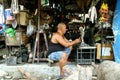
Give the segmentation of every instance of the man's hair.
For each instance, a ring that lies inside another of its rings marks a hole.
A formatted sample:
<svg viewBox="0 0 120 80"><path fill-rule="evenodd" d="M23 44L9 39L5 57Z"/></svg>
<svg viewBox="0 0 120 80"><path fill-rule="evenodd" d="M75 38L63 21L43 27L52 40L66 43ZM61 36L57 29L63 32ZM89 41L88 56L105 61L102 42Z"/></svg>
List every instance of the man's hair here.
<svg viewBox="0 0 120 80"><path fill-rule="evenodd" d="M62 22L58 24L57 27L58 29L63 27L63 25L67 25L66 24Z"/></svg>

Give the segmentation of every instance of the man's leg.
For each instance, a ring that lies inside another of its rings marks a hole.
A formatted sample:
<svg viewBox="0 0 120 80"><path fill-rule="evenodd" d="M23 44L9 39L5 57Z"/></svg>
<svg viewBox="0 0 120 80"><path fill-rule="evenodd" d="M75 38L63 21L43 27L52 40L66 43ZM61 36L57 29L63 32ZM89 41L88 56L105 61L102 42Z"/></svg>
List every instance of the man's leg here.
<svg viewBox="0 0 120 80"><path fill-rule="evenodd" d="M66 65L68 58L69 54L71 53L72 47L71 45L69 48L69 51L67 48L65 53L64 51L63 53L60 60L59 61L60 73L61 77L62 76L64 75L63 71L63 67ZM66 54L66 52L67 52L67 53Z"/></svg>
<svg viewBox="0 0 120 80"><path fill-rule="evenodd" d="M63 54L62 54L61 59L59 60L60 74L62 76L64 75L63 68L66 64L67 63L68 57L71 52L72 49L72 46L70 46L68 49L65 50L65 52L63 52ZM67 52L67 53L66 53Z"/></svg>
<svg viewBox="0 0 120 80"><path fill-rule="evenodd" d="M60 72L60 76L63 76L64 75L63 71L63 67L66 65L68 57L68 55L64 52L62 55L61 59L59 61Z"/></svg>

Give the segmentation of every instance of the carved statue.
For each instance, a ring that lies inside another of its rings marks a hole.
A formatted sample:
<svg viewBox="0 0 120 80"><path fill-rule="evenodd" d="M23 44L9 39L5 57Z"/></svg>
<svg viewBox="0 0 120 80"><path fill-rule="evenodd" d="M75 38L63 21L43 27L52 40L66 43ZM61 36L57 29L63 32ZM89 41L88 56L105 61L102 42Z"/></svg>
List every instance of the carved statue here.
<svg viewBox="0 0 120 80"><path fill-rule="evenodd" d="M81 26L79 27L80 33L80 37L82 41L81 40L80 47L88 47L89 45L84 42L85 29L85 26Z"/></svg>

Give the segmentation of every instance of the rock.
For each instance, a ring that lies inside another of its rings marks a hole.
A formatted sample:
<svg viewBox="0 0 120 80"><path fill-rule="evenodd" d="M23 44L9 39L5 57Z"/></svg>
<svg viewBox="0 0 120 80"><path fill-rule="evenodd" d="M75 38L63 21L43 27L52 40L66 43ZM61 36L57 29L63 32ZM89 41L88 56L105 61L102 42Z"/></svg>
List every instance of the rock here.
<svg viewBox="0 0 120 80"><path fill-rule="evenodd" d="M78 74L78 80L92 80L92 67L90 66L83 66L77 65L79 73Z"/></svg>
<svg viewBox="0 0 120 80"><path fill-rule="evenodd" d="M96 68L97 76L97 80L120 80L120 64L117 63L113 61L104 61L97 67Z"/></svg>

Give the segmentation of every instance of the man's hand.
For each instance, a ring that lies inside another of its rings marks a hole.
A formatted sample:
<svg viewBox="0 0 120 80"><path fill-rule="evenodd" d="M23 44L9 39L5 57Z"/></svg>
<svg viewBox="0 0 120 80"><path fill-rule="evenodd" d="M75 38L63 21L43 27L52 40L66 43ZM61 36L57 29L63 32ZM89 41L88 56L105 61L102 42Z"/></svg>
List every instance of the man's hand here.
<svg viewBox="0 0 120 80"><path fill-rule="evenodd" d="M81 42L81 39L79 38L77 39L75 39L76 44Z"/></svg>

